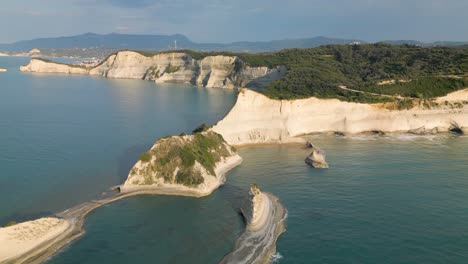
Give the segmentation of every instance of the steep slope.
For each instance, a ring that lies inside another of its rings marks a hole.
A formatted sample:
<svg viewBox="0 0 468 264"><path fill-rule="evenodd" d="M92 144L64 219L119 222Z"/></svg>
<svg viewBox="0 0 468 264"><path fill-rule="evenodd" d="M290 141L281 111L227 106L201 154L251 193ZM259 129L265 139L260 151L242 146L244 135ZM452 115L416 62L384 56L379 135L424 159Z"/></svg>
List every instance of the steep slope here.
<svg viewBox="0 0 468 264"><path fill-rule="evenodd" d="M170 194L193 196L199 197L208 195L225 182L224 174L230 169L238 165L242 160L235 150L228 145L220 135L213 132L201 132L193 135L175 136L161 139L155 143L153 147L147 152L143 154L131 170L126 181L120 188L121 192L132 192L145 191L153 193Z"/></svg>
<svg viewBox="0 0 468 264"><path fill-rule="evenodd" d="M334 99L322 99L314 98L291 100L274 100L254 91L243 89L239 94L236 104L226 117L211 129L215 132L221 134L230 145L237 145L267 143L285 143L301 141L296 137L304 134L326 132L357 133L377 131L386 132L407 132L430 133L447 132L459 128L463 133L468 133L468 89L456 92L447 96L436 99L431 106L417 105L408 110L391 110L392 104L366 104L345 102Z"/></svg>
<svg viewBox="0 0 468 264"><path fill-rule="evenodd" d="M262 66L256 67L252 67L245 63L238 56L216 55L208 55L199 59L195 59L188 54L183 52L161 53L151 56L146 56L140 52L130 51L121 51L108 57L97 66L93 68L85 68L57 63L41 59L32 59L29 64L19 69L24 72L83 74L97 75L110 78L125 78L150 80L162 83L165 82L188 83L202 87L234 88L237 87L250 87L256 89L260 89L264 88L274 81L280 79L285 74L286 69L280 66L271 68Z"/></svg>

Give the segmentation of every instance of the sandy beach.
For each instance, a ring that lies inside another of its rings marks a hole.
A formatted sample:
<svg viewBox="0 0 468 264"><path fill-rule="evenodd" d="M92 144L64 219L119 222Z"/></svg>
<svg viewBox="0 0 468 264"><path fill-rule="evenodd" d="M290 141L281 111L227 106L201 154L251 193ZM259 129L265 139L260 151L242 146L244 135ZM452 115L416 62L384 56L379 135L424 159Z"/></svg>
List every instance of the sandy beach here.
<svg viewBox="0 0 468 264"><path fill-rule="evenodd" d="M70 227L70 223L63 219L49 217L47 218L42 218L37 220L21 223L8 227L0 228L0 263L6 263L13 258L22 255L35 248L37 248L46 243L53 240L58 237Z"/></svg>

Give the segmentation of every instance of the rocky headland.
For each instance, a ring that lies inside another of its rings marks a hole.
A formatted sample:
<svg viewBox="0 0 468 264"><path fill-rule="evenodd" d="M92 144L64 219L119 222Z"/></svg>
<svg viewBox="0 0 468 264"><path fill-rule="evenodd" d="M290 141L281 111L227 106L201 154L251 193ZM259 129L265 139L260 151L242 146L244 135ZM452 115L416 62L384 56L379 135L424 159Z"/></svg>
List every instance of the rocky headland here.
<svg viewBox="0 0 468 264"><path fill-rule="evenodd" d="M346 102L335 99L321 99L313 97L307 99L287 100L278 100L272 99L260 93L247 89L242 89L239 94L235 105L227 115L211 129L215 132L221 134L228 144L235 146L253 144L305 142L299 136L315 133L325 133L352 134L370 132L388 133L397 132L407 133L418 130L427 133L440 133L454 131L458 131L462 133L468 133L468 89L457 91L443 97L435 98L431 107L416 105L412 108L403 110L393 109L391 105L382 103L370 104Z"/></svg>
<svg viewBox="0 0 468 264"><path fill-rule="evenodd" d="M96 66L91 68L68 64L64 64L37 58L32 58L28 65L19 67L22 72L52 73L77 74L84 74L100 76L111 78L119 78L140 79L152 81L159 83L188 83L200 87L232 88L245 87L249 87L259 89L266 87L272 82L283 77L287 69L281 66L270 68L264 66L256 67L251 67L238 56L218 55L209 55L199 58L194 58L190 54L183 52L160 53L155 55L146 55L142 53L134 51L121 51L111 55Z"/></svg>
<svg viewBox="0 0 468 264"><path fill-rule="evenodd" d="M134 192L143 192L159 194L169 194L191 196L199 197L209 195L222 184L225 182L225 173L243 161L234 148L228 145L220 135L210 131L211 132L201 132L190 135L172 136L158 140L150 150L142 155L139 160L130 171L127 179L124 184L120 186L121 193Z"/></svg>

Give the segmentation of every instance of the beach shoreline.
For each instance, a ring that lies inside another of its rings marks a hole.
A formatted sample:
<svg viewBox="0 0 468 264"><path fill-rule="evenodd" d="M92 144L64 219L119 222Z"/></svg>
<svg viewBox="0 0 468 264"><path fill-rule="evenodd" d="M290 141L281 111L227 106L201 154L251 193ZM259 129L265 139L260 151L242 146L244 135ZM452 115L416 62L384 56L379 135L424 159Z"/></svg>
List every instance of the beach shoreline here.
<svg viewBox="0 0 468 264"><path fill-rule="evenodd" d="M81 237L85 232L83 226L87 216L95 210L102 206L119 200L138 195L169 195L186 196L199 198L210 194L220 186L225 180L225 175L232 169L241 164L242 160L240 156L236 155L219 163L215 170L220 181L219 185L208 192L200 192L193 188L182 188L168 186L164 187L141 186L138 188L124 188L124 191L117 193L110 197L98 200L94 200L82 203L57 214L53 217L48 217L66 223L67 227L57 234L49 234L48 239L44 241L40 241L32 248L26 251L19 252L18 255L11 255L3 259L0 254L0 263L10 264L11 263L42 263L49 258L56 254L70 243ZM36 220L16 224L23 225L36 221L41 221L48 218L41 218ZM123 186L117 186L113 188L120 188ZM0 242L2 238L0 231Z"/></svg>

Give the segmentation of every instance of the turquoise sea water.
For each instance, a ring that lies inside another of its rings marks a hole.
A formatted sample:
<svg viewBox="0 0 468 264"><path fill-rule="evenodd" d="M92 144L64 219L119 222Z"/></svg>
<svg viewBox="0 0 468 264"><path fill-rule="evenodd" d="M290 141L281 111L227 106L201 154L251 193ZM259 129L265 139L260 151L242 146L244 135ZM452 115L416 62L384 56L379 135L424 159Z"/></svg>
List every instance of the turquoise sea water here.
<svg viewBox="0 0 468 264"><path fill-rule="evenodd" d="M239 149L244 162L228 174L227 184L212 195L201 199L163 196L138 196L106 205L90 215L85 225L86 235L52 258L48 263L215 263L232 248L244 225L237 211L251 183L258 183L262 189L278 196L288 209L287 231L278 240L278 263L466 263L468 256L468 137L442 135L422 137L405 135L387 136L361 136L351 137L313 136L310 140L327 151L330 170L314 170L303 162L310 150L295 146L266 146ZM20 74L12 71L0 76L0 169L0 219L25 218L62 209L84 200L97 197L110 186L123 180L134 161L157 137L189 131L198 123L220 119L234 102L236 94L220 90L178 86L161 86L141 81L109 80L87 77ZM17 58L0 58L0 65L26 63Z"/></svg>

